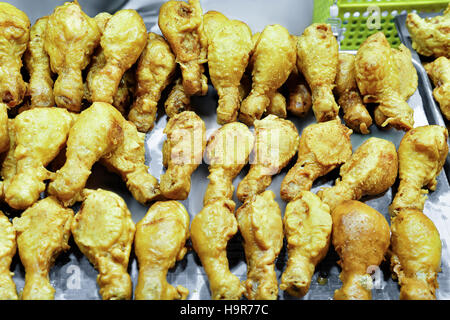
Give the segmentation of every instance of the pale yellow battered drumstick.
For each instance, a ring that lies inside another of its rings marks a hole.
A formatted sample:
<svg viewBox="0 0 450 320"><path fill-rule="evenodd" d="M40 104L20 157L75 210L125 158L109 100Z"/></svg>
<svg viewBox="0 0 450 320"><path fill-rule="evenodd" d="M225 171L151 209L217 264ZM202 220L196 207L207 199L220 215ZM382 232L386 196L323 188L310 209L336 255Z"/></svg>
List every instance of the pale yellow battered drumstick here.
<svg viewBox="0 0 450 320"><path fill-rule="evenodd" d="M332 227L332 222L329 207L321 201L318 196L309 191L301 191L295 198L287 204L283 220L285 237L287 241L288 259L286 268L281 277L280 289L284 290L293 296L299 297L303 297L309 290L311 282L316 266L327 254L330 242Z"/></svg>
<svg viewBox="0 0 450 320"><path fill-rule="evenodd" d="M53 107L55 103L53 93L53 81L49 58L44 48L44 36L47 25L48 17L46 16L37 20L30 30L30 39L27 50L24 55L25 66L30 75L28 94L30 97L30 107Z"/></svg>
<svg viewBox="0 0 450 320"><path fill-rule="evenodd" d="M121 125L123 118L119 111L111 105L103 102L94 102L92 105L81 113L69 131L66 150L66 161L61 169L55 173L48 186L48 194L56 196L65 206L70 206L80 199L80 194L91 172L92 167L99 159L115 150L122 142L124 138L124 133Z"/></svg>
<svg viewBox="0 0 450 320"><path fill-rule="evenodd" d="M26 14L9 3L1 2L0 5L0 62L0 102L4 103L9 107L13 107L17 106L22 102L27 89L27 85L24 81L21 73L22 61L22 56L27 48L30 35L30 21Z"/></svg>
<svg viewBox="0 0 450 320"><path fill-rule="evenodd" d="M189 236L189 214L181 203L172 200L170 201L160 201L153 204L150 208L145 216L140 220L136 226L136 233L134 242L134 246L139 265L139 274L135 294L135 300L163 300L186 299L189 292L187 289L181 286L174 287L168 283L166 278L168 270L174 266L176 262L183 259L187 251L185 244Z"/></svg>
<svg viewBox="0 0 450 320"><path fill-rule="evenodd" d="M76 112L80 111L84 90L82 72L88 65L94 50L100 42L101 33L94 19L86 15L82 10L78 2L67 2L62 5L55 8L52 14L49 16L46 30L44 34L44 48L50 59L51 70L58 75L53 88L54 99L58 107L63 107Z"/></svg>
<svg viewBox="0 0 450 320"><path fill-rule="evenodd" d="M17 234L17 246L20 259L25 269L25 284L21 297L24 300L54 300L55 290L50 281L49 276L50 270L54 263L56 258L60 253L69 249L70 227L73 217L73 212L70 208L65 208L53 197L48 197L37 202L22 213L22 215L13 219L13 224Z"/></svg>
<svg viewBox="0 0 450 320"><path fill-rule="evenodd" d="M127 271L128 263L135 232L135 226L130 213L124 200L119 196L113 192L100 189L95 190L83 189L82 196L83 203L79 211L75 216L71 225L71 229L75 242L81 251L89 260L99 272L97 278L97 282L100 288L99 292L103 300L116 300L131 299L132 291L132 284L131 279Z"/></svg>
<svg viewBox="0 0 450 320"><path fill-rule="evenodd" d="M14 157L16 161L16 170L8 185L5 189L5 201L13 208L22 210L27 208L39 199L40 194L46 189L45 181L51 178L53 174L45 168L59 153L65 145L70 129L75 119L73 115L65 109L59 108L34 108L21 113L14 119L15 145Z"/></svg>
<svg viewBox="0 0 450 320"><path fill-rule="evenodd" d="M278 284L275 271L275 261L283 245L283 226L280 208L275 200L275 194L269 190L249 198L235 213L240 232L244 239L243 243L244 247L247 265L247 279L244 283L246 297L251 300L276 300L278 296Z"/></svg>

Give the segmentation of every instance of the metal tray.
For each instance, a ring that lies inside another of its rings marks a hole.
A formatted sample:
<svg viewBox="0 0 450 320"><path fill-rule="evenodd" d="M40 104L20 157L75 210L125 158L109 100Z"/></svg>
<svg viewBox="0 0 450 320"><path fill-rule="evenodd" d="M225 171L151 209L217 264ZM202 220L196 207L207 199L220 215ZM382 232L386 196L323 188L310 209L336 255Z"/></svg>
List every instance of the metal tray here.
<svg viewBox="0 0 450 320"><path fill-rule="evenodd" d="M50 273L50 280L56 290L55 299L60 300L68 299L87 300L101 299L96 281L97 272L71 239L71 249L58 257ZM437 299L450 299L450 226L446 216L450 209L450 189L446 174L443 170L439 176L436 191L429 194L424 211L436 224L442 239L442 270L438 277L440 287L437 292ZM189 289L188 299L196 300L203 299L210 299L209 283L205 273L195 252L191 249L182 261L178 262L168 274L168 281L174 285L182 285ZM303 299L308 300L323 300L332 299L334 291L342 285L338 277L340 270L336 263L338 257L331 245L329 253L316 269L309 292ZM91 188L104 188L115 192L124 198L136 223L144 216L148 208L134 200L119 177L108 172L100 165L96 164L86 187ZM164 172L161 149L165 137L163 130L167 122L164 112L158 112L159 116L153 129L146 137L146 154L151 173L158 178ZM436 122L425 110L430 103L431 94L423 94L431 88L424 87L426 75L422 70L420 63L414 60L414 65L418 71L420 87L408 101L414 112L415 127ZM201 212L203 196L207 185L208 166L203 162L192 176L192 188L187 200L181 201L188 211L192 220L196 213ZM193 98L192 105L205 122L208 136L220 126L216 123L217 94L211 85L206 97ZM373 299L382 300L396 300L399 296L399 285L392 280L388 261L384 261L380 268L373 292ZM228 244L228 255L231 271L242 280L246 280L246 262L239 232ZM373 136L389 140L398 146L404 132L395 130L380 130L373 124L370 135L353 134L351 138L354 151L365 140ZM361 199L380 212L389 220L388 207L396 191L397 184L379 196ZM280 184L286 173L296 159L279 174L274 177L269 189L275 193L283 214L287 204L279 197ZM25 274L17 254L12 263L13 278L19 292L23 289ZM312 191L317 192L322 186L331 186L338 175L338 168L326 176L319 179L314 183ZM311 111L305 118L289 117L296 125L300 133L304 127L316 122ZM275 268L279 280L287 262L287 251L285 245L277 260ZM128 269L135 287L137 281L138 269L137 260L132 252ZM243 21L247 16L254 21L255 17L250 8L234 6ZM235 189L249 169L247 165L233 182ZM219 9L221 1L203 1L208 5L208 10L214 9L214 2ZM297 27L288 29L292 34L301 34L304 27ZM296 299L279 290L279 299ZM325 284L319 284L317 280L319 276L328 278ZM156 21L154 16L148 14L142 16L147 20ZM158 32L157 25L153 24L148 29ZM258 20L261 25L272 23L264 20ZM235 196L237 207L241 205ZM79 203L73 209L77 211ZM159 11L153 9L154 15Z"/></svg>

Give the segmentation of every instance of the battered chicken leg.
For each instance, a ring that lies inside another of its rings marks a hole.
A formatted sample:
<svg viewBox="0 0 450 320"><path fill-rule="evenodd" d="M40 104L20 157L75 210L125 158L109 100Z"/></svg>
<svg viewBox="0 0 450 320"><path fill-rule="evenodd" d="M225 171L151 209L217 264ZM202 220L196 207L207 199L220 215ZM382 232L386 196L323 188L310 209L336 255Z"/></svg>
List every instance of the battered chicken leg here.
<svg viewBox="0 0 450 320"><path fill-rule="evenodd" d="M128 111L134 90L135 82L135 69L132 67L126 70L121 79L118 86L117 91L114 95L112 105L115 107L125 116ZM91 85L90 85L93 80L105 66L107 62L104 50L100 45L96 49L91 59L86 77L86 81L84 83L84 94L83 98L89 102L93 102L92 98L92 94L90 90ZM112 15L106 12L102 12L93 17L102 35L106 28L106 26Z"/></svg>
<svg viewBox="0 0 450 320"><path fill-rule="evenodd" d="M228 262L226 249L228 241L238 232L238 225L234 214L235 204L232 200L222 199L213 202L205 206L202 211L196 214L191 224L191 238L193 247L198 256L207 275L211 292L211 298L215 300L239 300L242 296L245 290L238 277L231 273Z"/></svg>
<svg viewBox="0 0 450 320"><path fill-rule="evenodd" d="M429 63L424 66L435 87L433 91L433 95L435 99L439 104L442 113L446 119L450 121L450 59L445 57L440 57L431 63Z"/></svg>
<svg viewBox="0 0 450 320"><path fill-rule="evenodd" d="M163 144L163 161L166 171L160 178L160 187L162 195L168 199L185 200L190 192L191 184L191 175L201 163L206 144L206 131L204 122L195 112L189 111L185 111L169 119L164 131L167 137Z"/></svg>
<svg viewBox="0 0 450 320"><path fill-rule="evenodd" d="M248 198L264 191L272 183L272 176L280 172L289 162L296 153L299 145L299 135L295 126L291 121L279 118L274 115L269 115L263 119L255 121L255 144L251 156L249 172L239 184L237 190L237 197L242 203Z"/></svg>
<svg viewBox="0 0 450 320"><path fill-rule="evenodd" d="M27 85L24 81L21 74L22 60L22 56L27 48L30 34L30 22L26 14L9 3L1 2L0 5L0 102L4 103L10 107L15 107L21 103L27 90Z"/></svg>
<svg viewBox="0 0 450 320"><path fill-rule="evenodd" d="M29 82L28 93L30 97L30 107L53 107L55 103L53 93L53 84L52 73L50 67L50 60L44 48L44 35L46 30L48 18L47 15L37 20L35 24L31 27L30 34L30 40L28 44L28 47L24 55L25 66L30 76Z"/></svg>
<svg viewBox="0 0 450 320"><path fill-rule="evenodd" d="M13 274L10 270L10 266L13 258L16 252L16 232L13 227L8 218L0 210L0 300L18 300L18 294L17 296L16 286L12 278Z"/></svg>
<svg viewBox="0 0 450 320"><path fill-rule="evenodd" d="M48 197L37 202L22 213L21 218L17 217L13 219L13 224L17 234L17 243L20 259L25 269L25 283L22 294L22 300L54 300L55 290L49 280L49 272L57 257L60 253L69 249L68 241L70 236L70 227L73 217L73 212L70 208L65 208L53 197Z"/></svg>
<svg viewBox="0 0 450 320"><path fill-rule="evenodd" d="M174 201L160 201L152 205L145 216L136 226L136 233L134 243L135 252L139 263L139 275L135 293L135 300L163 300L186 299L189 292L186 288L179 286L175 288L167 282L166 278L168 270L174 267L176 262L182 260L187 251L185 244L189 236L189 214L181 203Z"/></svg>
<svg viewBox="0 0 450 320"><path fill-rule="evenodd" d="M236 212L236 216L240 232L244 240L244 247L247 265L247 279L244 283L246 290L244 293L247 298L251 300L276 300L278 293L278 284L275 272L275 261L283 245L283 225L280 208L275 200L275 194L269 190L248 199Z"/></svg>
<svg viewBox="0 0 450 320"><path fill-rule="evenodd" d="M370 131L368 129L372 123L372 119L366 107L363 103L356 83L355 74L355 57L353 54L345 53L339 53L339 59L338 70L336 78L336 85L335 90L338 96L338 102L344 112L343 118L346 124L353 130L367 135Z"/></svg>
<svg viewBox="0 0 450 320"><path fill-rule="evenodd" d="M112 192L100 189L94 190L84 189L82 193L83 203L79 211L75 216L71 225L71 230L75 241L80 250L89 260L99 272L97 282L100 288L99 292L103 300L122 300L131 299L132 293L132 282L127 270L132 244L136 229L126 204L121 197Z"/></svg>
<svg viewBox="0 0 450 320"><path fill-rule="evenodd" d="M400 285L400 300L436 300L435 292L438 287L437 274L440 270L441 258L441 241L439 233L433 222L419 210L406 208L400 211L391 221L391 268Z"/></svg>
<svg viewBox="0 0 450 320"><path fill-rule="evenodd" d="M145 134L138 131L135 125L121 117L120 124L123 134L123 141L119 143L114 151L103 156L100 161L107 169L120 175L122 179L133 196L137 201L143 204L147 204L152 201L160 197L159 183L157 179L149 173L149 169L145 162Z"/></svg>
<svg viewBox="0 0 450 320"><path fill-rule="evenodd" d="M44 191L46 186L44 182L52 177L52 173L45 168L59 153L65 144L71 127L74 121L74 117L66 109L56 108L36 108L22 112L14 119L15 135L15 146L14 157L16 160L16 168L15 173L5 191L5 200L12 208L19 209L26 209L39 199L40 193Z"/></svg>
<svg viewBox="0 0 450 320"><path fill-rule="evenodd" d="M330 25L315 23L305 29L302 35L298 37L297 46L297 66L304 76L310 87L312 92L312 108L317 122L322 122L338 118L339 107L336 103L333 95L333 91L338 65L338 54L339 46L336 39L333 34Z"/></svg>
<svg viewBox="0 0 450 320"><path fill-rule="evenodd" d="M377 195L385 191L392 186L396 179L398 170L398 161L397 152L394 144L389 141L375 137L371 137L358 147L351 157L340 169L340 176L333 187L323 188L317 194L330 208L331 211L344 200L359 200L362 196L369 195Z"/></svg>
<svg viewBox="0 0 450 320"><path fill-rule="evenodd" d="M188 0L188 2L171 0L164 3L160 8L158 20L159 27L162 33L170 45L176 57L177 63L181 66L182 80L184 90L188 96L197 95L205 95L208 90L207 79L204 73L204 68L203 64L207 62L207 39L203 27L203 15L199 0Z"/></svg>
<svg viewBox="0 0 450 320"><path fill-rule="evenodd" d="M339 300L371 300L372 296L371 291L373 287L372 279L370 274L374 267L378 267L383 260L390 244L390 229L388 223L383 215L369 206L359 201L350 200L342 202L332 211L333 226L332 237L332 241L335 249L340 257L338 263L342 269L339 277L344 285L334 293L334 299Z"/></svg>
<svg viewBox="0 0 450 320"><path fill-rule="evenodd" d="M423 19L416 13L408 13L406 21L406 26L412 39L412 48L422 55L438 57L443 56L450 58L450 4L449 4L443 15Z"/></svg>
<svg viewBox="0 0 450 320"><path fill-rule="evenodd" d="M319 177L325 175L338 166L346 162L352 156L352 147L350 137L353 131L349 129L338 120L332 120L326 122L313 124L306 127L302 132L300 139L298 150L298 156L296 164L288 171L282 182L280 192L281 198L286 201L291 201L303 190L310 190L314 181Z"/></svg>
<svg viewBox="0 0 450 320"><path fill-rule="evenodd" d="M135 95L135 99L128 115L128 119L134 123L140 132L148 132L153 128L156 117L158 103L162 92L172 80L176 67L175 57L165 39L157 34L150 32L148 36L147 44L138 61L136 73L136 79L137 85Z"/></svg>
<svg viewBox="0 0 450 320"><path fill-rule="evenodd" d="M414 124L413 114L413 110L407 103L404 96L401 91L399 73L392 49L383 32L377 32L366 39L359 49L356 55L355 62L356 78L359 90L363 96L363 103L379 103L374 113L375 123L382 127L389 125L395 128L406 131L412 128Z"/></svg>
<svg viewBox="0 0 450 320"><path fill-rule="evenodd" d="M94 50L100 42L100 31L94 19L86 15L81 9L80 5L76 2L67 2L62 5L55 8L53 12L48 18L47 27L44 34L44 48L50 59L51 70L58 75L53 88L53 93L57 107L63 107L76 112L80 111L84 90L82 76L82 70L86 68L89 63Z"/></svg>
<svg viewBox="0 0 450 320"><path fill-rule="evenodd" d="M226 124L220 128L210 137L206 149L206 159L209 164L210 174L208 178L210 182L205 193L203 202L205 206L201 212L194 217L191 228L191 236L194 248L201 260L207 274L213 299L239 299L245 290L237 277L230 272L226 255L226 245L237 231L237 223L233 213L236 204L231 200L234 188L232 184L233 180L247 162L253 145L254 139L252 133L244 124L236 122Z"/></svg>
<svg viewBox="0 0 450 320"><path fill-rule="evenodd" d="M222 14L216 11L209 11L204 16L204 26L206 35L208 39L208 64L211 81L219 96L217 112L217 123L222 124L236 121L241 102L239 92L239 87L241 79L246 68L250 57L250 52L253 48L251 29L243 22L236 20L230 20Z"/></svg>
<svg viewBox="0 0 450 320"><path fill-rule="evenodd" d="M259 120L268 107L273 96L288 78L295 65L296 59L295 38L289 34L288 30L280 25L275 24L266 26L256 42L250 62L252 71L252 88L250 94L241 104L239 119L248 125L252 125L255 120Z"/></svg>
<svg viewBox="0 0 450 320"><path fill-rule="evenodd" d="M400 286L400 299L413 300L436 299L435 292L438 286L437 279L437 274L440 270L441 246L440 235L433 222L422 213L424 206L427 191L422 187L435 190L438 176L442 168L448 153L448 147L447 143L448 133L446 128L436 125L428 125L412 129L406 133L402 139L398 150L399 164L399 177L400 181L397 193L390 207L392 233L391 240L391 267L393 271L393 277L398 278Z"/></svg>
<svg viewBox="0 0 450 320"><path fill-rule="evenodd" d="M129 9L124 9L116 12L109 20L101 36L100 44L104 55L105 62L102 68L98 68L88 84L92 102L104 102L112 104L120 82L125 72L137 61L147 42L147 34L145 25L143 19L135 10Z"/></svg>
<svg viewBox="0 0 450 320"><path fill-rule="evenodd" d="M55 196L66 206L70 206L80 199L80 193L84 187L89 176L93 165L102 157L111 153L123 142L124 134L121 124L123 118L118 110L109 104L101 102L95 102L88 108L81 113L69 131L66 150L66 161L63 167L57 171L48 186L48 193Z"/></svg>
<svg viewBox="0 0 450 320"><path fill-rule="evenodd" d="M232 199L234 188L232 184L233 179L237 176L248 161L250 153L253 150L254 138L253 134L246 125L238 122L234 122L223 125L209 138L206 148L206 159L209 165L209 183L205 192L203 203L206 205L220 199Z"/></svg>
<svg viewBox="0 0 450 320"><path fill-rule="evenodd" d="M294 200L287 204L284 216L284 231L287 239L288 259L286 269L282 275L281 280L280 289L287 291L291 296L302 297L308 292L316 266L327 254L329 247L332 229L332 219L330 213L329 207L321 201L319 197L313 193L308 191L301 191Z"/></svg>
<svg viewBox="0 0 450 320"><path fill-rule="evenodd" d="M448 143L447 145L448 132L446 128L438 125L428 125L412 129L404 135L400 143L398 151L399 165L399 185L398 190L389 209L392 216L396 216L400 211L407 208L412 209L423 210L428 191L422 188L426 187L430 190L435 191L437 182L436 179L441 171L448 153Z"/></svg>

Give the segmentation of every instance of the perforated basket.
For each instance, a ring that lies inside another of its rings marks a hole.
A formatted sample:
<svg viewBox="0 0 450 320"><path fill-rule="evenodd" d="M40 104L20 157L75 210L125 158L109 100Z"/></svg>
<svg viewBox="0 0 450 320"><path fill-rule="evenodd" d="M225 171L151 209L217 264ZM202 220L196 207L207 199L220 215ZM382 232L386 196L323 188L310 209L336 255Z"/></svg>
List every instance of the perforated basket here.
<svg viewBox="0 0 450 320"><path fill-rule="evenodd" d="M400 43L394 21L395 16L401 14L405 14L409 12L439 12L446 8L449 2L448 0L349 0L337 0L338 14L337 19L330 19L329 7L335 2L332 0L321 1L315 0L314 13L313 22L323 22L336 23L340 18L340 34L339 39L342 50L357 50L362 42L370 35L382 30L393 47L397 47ZM368 11L368 8L375 6L380 9ZM379 29L377 29L374 22L379 21ZM374 20L374 18L379 13L379 20ZM333 28L339 28L336 24ZM367 20L370 19L368 25Z"/></svg>

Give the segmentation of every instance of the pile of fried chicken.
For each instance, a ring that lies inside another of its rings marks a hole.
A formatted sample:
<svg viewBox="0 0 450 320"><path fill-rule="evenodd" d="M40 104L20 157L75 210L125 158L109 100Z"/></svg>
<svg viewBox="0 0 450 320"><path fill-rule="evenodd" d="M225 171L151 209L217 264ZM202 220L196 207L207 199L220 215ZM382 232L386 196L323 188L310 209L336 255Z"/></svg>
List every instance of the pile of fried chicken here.
<svg viewBox="0 0 450 320"><path fill-rule="evenodd" d="M450 3L446 10L440 15L430 18L423 19L416 13L409 13L407 16L406 25L411 37L413 49L421 55L435 60L425 64L424 67L435 87L433 91L433 96L438 103L444 117L450 122Z"/></svg>
<svg viewBox="0 0 450 320"><path fill-rule="evenodd" d="M389 258L393 274L400 286L400 299L435 299L441 255L441 240L435 225L423 212L427 190L434 191L448 151L448 129L435 125L414 127L413 110L406 101L417 90L417 75L407 47L391 48L382 31L369 37L354 55L341 52L328 24L312 24L298 37L279 24L266 26L262 32L253 33L243 21L232 20L217 11L202 12L199 0L167 1L160 7L158 23L163 36L147 31L142 17L134 10L128 9L88 17L76 1L58 5L50 15L39 19L31 26L26 14L8 3L0 3L0 151L2 155L0 196L16 217L0 212L0 299L54 299L55 290L50 281L50 270L61 252L68 250L70 237L98 272L97 282L102 299L186 299L190 292L181 285L175 287L167 281L167 272L188 253L188 238L206 273L212 299L278 299L279 288L296 297L307 295L316 266L333 246L340 258L342 287L334 293L334 299L371 299L372 280L369 270ZM136 225L123 198L112 191L85 188L91 169L98 162L121 177L132 196L150 209ZM159 104L163 104L168 119L162 149L165 172L158 179L151 175L145 157L145 134L153 129ZM217 121L221 126L207 140L204 122L191 103L191 97L207 95L209 80L218 94ZM180 201L187 198L191 189L191 176L205 158L209 173L201 211L191 216ZM240 232L247 265L247 278L243 281L231 272L227 257L227 241ZM354 151L350 139L354 132L368 135L372 122L383 128L406 131L398 149L390 141L370 136ZM400 185L390 207L391 225L381 213L360 201L386 192L398 180ZM18 294L9 267L17 251L25 270L25 286ZM296 162L284 176L279 195L288 204L283 215L274 192L268 189L273 180L296 156ZM340 176L333 185L311 193L313 182L338 167ZM299 132L287 114L304 117L311 108L317 122ZM285 240L289 259L279 283L274 266ZM135 288L127 270L132 249L138 261L139 273ZM449 70L448 62L428 67L438 80L446 77L441 69ZM234 191L233 181L247 164L250 169ZM445 92L446 81L437 80ZM164 89L168 92L165 102L161 99ZM232 200L235 190L240 206ZM82 204L75 214L74 204ZM339 117L342 107L344 124Z"/></svg>

